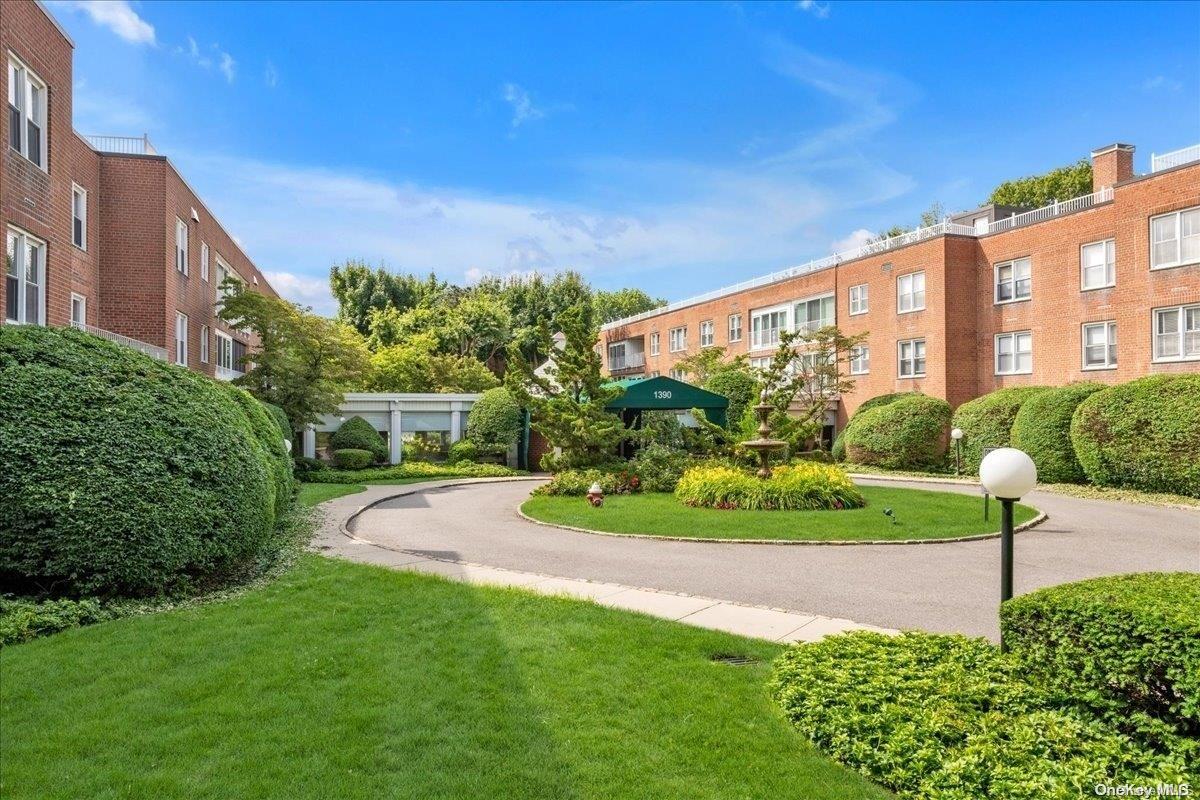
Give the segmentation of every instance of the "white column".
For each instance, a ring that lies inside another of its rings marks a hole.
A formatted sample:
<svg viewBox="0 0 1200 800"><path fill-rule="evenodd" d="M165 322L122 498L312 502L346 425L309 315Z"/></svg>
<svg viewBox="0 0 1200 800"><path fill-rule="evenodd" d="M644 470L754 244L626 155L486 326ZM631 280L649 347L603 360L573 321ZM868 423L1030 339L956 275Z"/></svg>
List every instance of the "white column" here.
<svg viewBox="0 0 1200 800"><path fill-rule="evenodd" d="M451 421L450 440L452 444L462 439L462 412L459 405L455 404L452 408L451 415Z"/></svg>
<svg viewBox="0 0 1200 800"><path fill-rule="evenodd" d="M402 414L399 401L392 401L390 409L389 435L390 463L399 465L402 461L402 447L403 443Z"/></svg>
<svg viewBox="0 0 1200 800"><path fill-rule="evenodd" d="M310 423L305 426L302 437L302 448L303 456L309 458L316 458L316 435L315 426Z"/></svg>

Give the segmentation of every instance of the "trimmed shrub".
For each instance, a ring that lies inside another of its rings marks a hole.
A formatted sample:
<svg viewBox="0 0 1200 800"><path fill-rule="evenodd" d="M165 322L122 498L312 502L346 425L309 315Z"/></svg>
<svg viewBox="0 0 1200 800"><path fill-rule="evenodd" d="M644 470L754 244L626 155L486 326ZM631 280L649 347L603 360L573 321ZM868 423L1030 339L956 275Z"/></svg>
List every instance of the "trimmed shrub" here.
<svg viewBox="0 0 1200 800"><path fill-rule="evenodd" d="M831 456L838 461L846 461L845 436L860 415L872 409L892 403L898 400L921 394L917 392L900 392L881 395L865 400L856 410L853 416L848 420L847 424L837 435L831 448Z"/></svg>
<svg viewBox="0 0 1200 800"><path fill-rule="evenodd" d="M962 467L965 472L977 474L982 458L982 452L985 447L1010 447L1012 426L1022 404L1027 400L1046 388L1040 387L1013 387L997 390L965 403L958 407L952 418L951 427L960 428L964 434L962 441Z"/></svg>
<svg viewBox="0 0 1200 800"><path fill-rule="evenodd" d="M347 470L364 470L373 463L373 454L367 450L351 448L347 448L333 451L333 462L337 468Z"/></svg>
<svg viewBox="0 0 1200 800"><path fill-rule="evenodd" d="M1022 404L1014 419L1010 439L1011 445L1028 453L1037 466L1039 481L1046 483L1082 483L1086 479L1075 455L1070 435L1071 420L1076 409L1083 400L1105 387L1097 383L1078 383L1043 391L1033 395Z"/></svg>
<svg viewBox="0 0 1200 800"><path fill-rule="evenodd" d="M449 448L447 458L447 463L474 462L479 456L479 446L473 441L465 438L451 444Z"/></svg>
<svg viewBox="0 0 1200 800"><path fill-rule="evenodd" d="M274 404L263 401L260 401L269 414L279 427L284 438L289 441L294 440L294 434L292 426L286 414L282 408Z"/></svg>
<svg viewBox="0 0 1200 800"><path fill-rule="evenodd" d="M637 476L640 481L642 491L653 492L673 492L684 471L694 462L685 452L658 445L650 445L639 450L635 458L628 463L628 471Z"/></svg>
<svg viewBox="0 0 1200 800"><path fill-rule="evenodd" d="M1143 573L1093 579L1039 590L1008 601L1001 607L1001 627L1014 656L1020 659L1031 674L1068 700L1081 704L1119 730L1168 750L1177 749L1176 736L1190 737L1195 764L1200 760L1200 573Z"/></svg>
<svg viewBox="0 0 1200 800"><path fill-rule="evenodd" d="M710 466L694 467L686 471L678 481L674 495L685 505L723 509L759 510L808 510L858 508L866 505L865 499L840 467L812 462L803 462L774 468L772 476L765 480L745 471L725 466Z"/></svg>
<svg viewBox="0 0 1200 800"><path fill-rule="evenodd" d="M1153 375L1092 394L1079 405L1072 420L1071 437L1075 452L1084 473L1091 482L1101 486L1126 487L1155 492L1165 492L1200 498L1200 395L1200 374Z"/></svg>
<svg viewBox="0 0 1200 800"><path fill-rule="evenodd" d="M951 416L951 409L947 401L923 395L911 394L856 414L853 426L848 426L845 437L845 446L848 459L852 462L894 469L921 469L937 467L943 463L946 451L948 426Z"/></svg>
<svg viewBox="0 0 1200 800"><path fill-rule="evenodd" d="M519 404L508 390L502 387L497 387L485 391L473 405L467 417L467 436L478 445L492 448L501 447L506 451L508 447L517 442L522 430L523 418Z"/></svg>
<svg viewBox="0 0 1200 800"><path fill-rule="evenodd" d="M730 402L726 413L727 427L734 427L738 425L747 407L753 406L757 401L759 388L756 379L745 369L723 369L715 372L708 378L703 387L707 390L726 397Z"/></svg>
<svg viewBox="0 0 1200 800"><path fill-rule="evenodd" d="M381 435L363 417L355 416L346 420L330 437L330 446L334 451L347 449L364 450L372 454L372 461L376 463L386 462L390 455L387 443Z"/></svg>
<svg viewBox="0 0 1200 800"><path fill-rule="evenodd" d="M415 478L492 477L510 477L526 473L495 464L482 464L462 463L447 465L413 461L399 465L355 470L334 469L325 467L305 474L302 480L312 483L330 483L353 484L368 482L382 482Z"/></svg>
<svg viewBox="0 0 1200 800"><path fill-rule="evenodd" d="M283 544L275 522L292 495L290 464L277 428L260 404L242 391L77 330L22 326L0 326L0 498L0 582L15 591L61 595L155 595L197 590L246 576L276 556Z"/></svg>
<svg viewBox="0 0 1200 800"><path fill-rule="evenodd" d="M638 476L623 470L604 470L593 468L578 470L565 470L554 474L549 482L538 487L534 493L551 496L585 496L594 483L599 483L605 495L637 493L642 489L641 481Z"/></svg>
<svg viewBox="0 0 1200 800"><path fill-rule="evenodd" d="M1160 756L1118 734L1100 721L1057 707L1049 694L1022 678L1023 666L986 641L959 636L906 633L895 637L869 632L856 632L791 647L775 662L770 690L788 718L814 743L830 755L904 797L943 800L990 797L1011 800L1074 799L1090 794L1094 785L1116 783L1147 784L1185 782L1187 770L1182 758Z"/></svg>

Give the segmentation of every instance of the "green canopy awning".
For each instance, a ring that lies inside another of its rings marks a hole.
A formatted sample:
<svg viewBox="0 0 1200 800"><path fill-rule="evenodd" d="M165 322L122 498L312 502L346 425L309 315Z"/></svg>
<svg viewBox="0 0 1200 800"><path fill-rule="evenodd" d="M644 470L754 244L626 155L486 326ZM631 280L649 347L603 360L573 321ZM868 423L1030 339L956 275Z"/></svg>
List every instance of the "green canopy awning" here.
<svg viewBox="0 0 1200 800"><path fill-rule="evenodd" d="M608 410L679 410L704 409L708 420L724 425L725 416L729 403L728 398L675 379L660 376L648 378L632 378L614 381L608 385L623 387L624 393L606 406Z"/></svg>

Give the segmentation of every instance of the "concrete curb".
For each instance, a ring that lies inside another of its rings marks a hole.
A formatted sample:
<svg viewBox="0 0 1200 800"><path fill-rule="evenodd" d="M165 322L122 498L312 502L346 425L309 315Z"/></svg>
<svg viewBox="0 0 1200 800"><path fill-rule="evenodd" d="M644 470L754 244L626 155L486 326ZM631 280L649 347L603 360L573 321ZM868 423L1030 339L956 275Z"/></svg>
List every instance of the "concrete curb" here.
<svg viewBox="0 0 1200 800"><path fill-rule="evenodd" d="M352 539L363 541L376 546L382 546L357 537L349 530L349 524L363 513L386 502L433 489L449 488L454 486L484 483L492 483L530 481L545 481L546 477L536 476L513 476L511 477L448 479L454 482L444 483L439 483L435 486L430 486L426 483L409 484L412 488L405 491L401 491L378 498L358 508L339 523L339 529L342 534Z"/></svg>
<svg viewBox="0 0 1200 800"><path fill-rule="evenodd" d="M979 487L979 481L967 478L939 477L926 477L906 476L866 473L857 473L849 472L847 476L853 479L874 480L885 482L944 484Z"/></svg>

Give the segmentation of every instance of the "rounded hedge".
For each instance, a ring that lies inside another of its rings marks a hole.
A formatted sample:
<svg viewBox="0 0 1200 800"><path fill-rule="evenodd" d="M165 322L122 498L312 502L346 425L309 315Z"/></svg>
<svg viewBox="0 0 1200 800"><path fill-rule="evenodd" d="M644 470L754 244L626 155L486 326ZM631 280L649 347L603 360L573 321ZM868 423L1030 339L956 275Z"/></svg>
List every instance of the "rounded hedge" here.
<svg viewBox="0 0 1200 800"><path fill-rule="evenodd" d="M959 428L963 431L962 446L962 467L965 472L977 473L982 457L983 447L1010 447L1013 423L1023 403L1040 392L1046 391L1045 387L1013 387L997 390L965 403L958 407L953 416L950 426Z"/></svg>
<svg viewBox="0 0 1200 800"><path fill-rule="evenodd" d="M911 393L884 404L879 404L855 415L853 426L848 426L845 435L845 446L848 459L853 462L895 469L924 469L940 466L944 460L947 444L946 434L951 417L951 410L947 401L924 395Z"/></svg>
<svg viewBox="0 0 1200 800"><path fill-rule="evenodd" d="M1082 483L1086 478L1075 454L1070 435L1071 420L1080 402L1105 387L1097 383L1077 383L1036 393L1023 403L1015 416L1010 437L1010 445L1028 453L1037 466L1039 481L1045 483Z"/></svg>
<svg viewBox="0 0 1200 800"><path fill-rule="evenodd" d="M477 444L490 448L501 447L506 449L517 441L521 433L523 421L520 406L510 392L501 386L485 391L473 405L468 414L467 423L468 437Z"/></svg>
<svg viewBox="0 0 1200 800"><path fill-rule="evenodd" d="M375 428L361 416L355 416L346 420L330 438L330 446L334 451L350 449L365 450L371 454L374 462L386 462L389 458L389 451L387 443Z"/></svg>
<svg viewBox="0 0 1200 800"><path fill-rule="evenodd" d="M857 418L863 413L877 407L887 405L901 399L920 394L916 392L900 392L881 395L867 399L855 411L854 415L848 420L846 425L837 435L831 448L831 454L834 459L840 461L846 460L845 437Z"/></svg>
<svg viewBox="0 0 1200 800"><path fill-rule="evenodd" d="M1077 458L1087 478L1097 485L1131 488L1200 497L1200 373L1151 376L1108 388L1091 395L1078 406L1071 423L1071 438Z"/></svg>
<svg viewBox="0 0 1200 800"><path fill-rule="evenodd" d="M348 470L364 470L373 463L374 456L370 451L352 448L346 448L333 451L333 462L337 468Z"/></svg>
<svg viewBox="0 0 1200 800"><path fill-rule="evenodd" d="M261 405L241 390L74 329L0 326L0 510L0 583L18 592L67 596L88 594L146 596L201 589L247 575L276 554L281 546L276 520L292 496L290 464L278 428Z"/></svg>
<svg viewBox="0 0 1200 800"><path fill-rule="evenodd" d="M748 372L742 369L721 369L712 374L703 385L704 389L726 397L730 401L726 411L727 427L737 425L742 418L746 408L756 404L759 389L757 380Z"/></svg>
<svg viewBox="0 0 1200 800"><path fill-rule="evenodd" d="M285 411L280 407L274 404L262 400L262 404L279 427L285 439L292 441L294 437L293 429Z"/></svg>
<svg viewBox="0 0 1200 800"><path fill-rule="evenodd" d="M864 507L867 501L843 470L837 466L812 462L802 462L797 464L775 467L770 478L764 479L745 471L726 466L701 466L686 470L678 480L674 495L685 505L730 510L827 510Z"/></svg>

